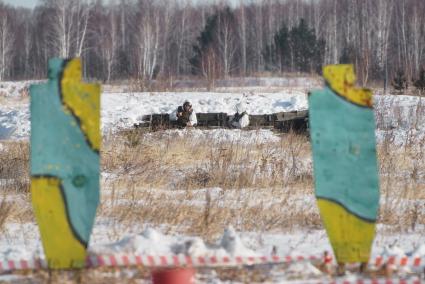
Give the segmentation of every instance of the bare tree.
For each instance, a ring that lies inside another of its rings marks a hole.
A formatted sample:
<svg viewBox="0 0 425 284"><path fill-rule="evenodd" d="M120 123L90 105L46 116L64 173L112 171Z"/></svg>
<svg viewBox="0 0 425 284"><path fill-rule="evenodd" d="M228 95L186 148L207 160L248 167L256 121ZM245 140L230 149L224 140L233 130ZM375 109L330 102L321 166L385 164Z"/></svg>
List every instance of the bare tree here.
<svg viewBox="0 0 425 284"><path fill-rule="evenodd" d="M247 69L247 33L246 28L247 30L246 20L245 5L242 0L241 0L240 5L240 9L239 18L240 26L239 31L240 29L240 34L239 39L240 37L241 61L241 73L242 75L246 75Z"/></svg>
<svg viewBox="0 0 425 284"><path fill-rule="evenodd" d="M338 53L338 31L337 6L337 0L333 0L332 6L333 10L332 12L333 16L332 22L333 28L333 36L331 41L333 44L332 52L333 54L332 58L333 58L332 62L333 64L337 64L339 60Z"/></svg>
<svg viewBox="0 0 425 284"><path fill-rule="evenodd" d="M73 22L72 11L73 13L73 1L61 0L47 0L46 5L51 8L52 25L51 23L50 39L56 55L61 57L66 58L70 56L71 41L71 30L74 23Z"/></svg>
<svg viewBox="0 0 425 284"><path fill-rule="evenodd" d="M89 20L90 14L90 6L88 5L82 5L81 0L77 0L76 7L76 17L77 17L76 21L77 25L76 32L76 47L75 56L80 57L82 56L83 49L85 42Z"/></svg>
<svg viewBox="0 0 425 284"><path fill-rule="evenodd" d="M1 9L0 5L0 81L4 80L9 70L9 68L12 62L14 42L14 36L10 22L10 17L6 9Z"/></svg>
<svg viewBox="0 0 425 284"><path fill-rule="evenodd" d="M44 76L48 59L54 56L68 57L79 56L84 58L84 71L86 76L108 80L136 75L149 81L159 74L170 76L192 75L191 60L196 52L193 48L210 17L227 6L231 0L199 1L195 4L190 0L118 0L107 4L98 0L42 0L34 10L18 8L0 4L0 25L2 40L0 48L1 77L20 78L39 78ZM290 29L304 19L309 28L313 28L316 38L326 39L325 63L336 63L345 58L355 64L360 82L365 84L371 79L381 79L387 74L394 74L396 70L403 69L409 79L416 76L421 67L425 64L425 15L425 2L421 0L300 0L265 0L233 1L230 9L234 19L221 14L213 46L214 55L208 57L215 58L220 66L210 65L216 76L244 75L257 72L282 70L269 63L277 58L272 58L274 37L283 24ZM290 58L279 59L290 65ZM200 64L196 69L202 75ZM114 18L106 21L105 15ZM294 70L299 70L298 66L294 66Z"/></svg>
<svg viewBox="0 0 425 284"><path fill-rule="evenodd" d="M146 80L152 80L154 75L155 70L158 61L160 40L160 19L159 8L149 1L139 1L139 14L140 20L138 24L137 36L138 60L138 73L140 78Z"/></svg>
<svg viewBox="0 0 425 284"><path fill-rule="evenodd" d="M209 91L215 88L215 81L218 77L220 73L222 73L218 59L215 52L212 47L209 47L202 55L201 61L201 65L202 73L204 77L207 81L207 90Z"/></svg>
<svg viewBox="0 0 425 284"><path fill-rule="evenodd" d="M386 60L387 62L388 47L391 24L392 11L394 6L393 0L379 0L375 1L376 5L375 9L377 15L376 20L376 38L375 43L376 41L376 47L378 63L379 68L383 71Z"/></svg>
<svg viewBox="0 0 425 284"><path fill-rule="evenodd" d="M255 24L254 28L255 32L255 37L254 35L255 40L253 43L254 45L256 62L255 66L255 70L261 72L264 70L264 66L263 49L265 45L264 46L263 31L263 10L261 5L255 5L254 8L254 20Z"/></svg>
<svg viewBox="0 0 425 284"><path fill-rule="evenodd" d="M106 70L106 74L105 78L106 82L110 82L113 71L113 68L115 64L117 51L119 42L118 41L118 28L116 11L113 7L106 10L99 25L96 37L100 45L98 50L101 58L104 59L104 65Z"/></svg>
<svg viewBox="0 0 425 284"><path fill-rule="evenodd" d="M231 71L234 69L236 50L237 52L236 35L236 30L235 32L236 24L236 20L233 14L227 6L223 11L218 13L217 39L218 43L218 49L223 67L223 72L225 78L229 76Z"/></svg>
<svg viewBox="0 0 425 284"><path fill-rule="evenodd" d="M179 6L178 4L176 8L177 10L174 17L174 28L171 32L172 41L174 42L174 47L171 47L169 58L172 58L171 54L174 55L175 60L168 63L175 66L175 75L180 76L182 72L186 74L190 71L190 65L188 61L190 57L192 46L200 30L201 23L202 19L195 14L192 6L190 0L186 1L181 1Z"/></svg>
<svg viewBox="0 0 425 284"><path fill-rule="evenodd" d="M54 51L54 55L66 58L73 56L81 56L82 54L86 38L90 14L90 6L82 0L43 0L43 6L50 12L46 13L51 21L48 32L48 43Z"/></svg>
<svg viewBox="0 0 425 284"><path fill-rule="evenodd" d="M412 42L411 46L412 54L412 62L413 60L412 69L413 67L412 73L417 74L420 72L421 62L423 62L425 50L425 21L423 15L423 11L425 11L425 3L422 1L416 1L414 5L420 9L413 9L412 14L413 14L410 18L410 28L412 32Z"/></svg>
<svg viewBox="0 0 425 284"><path fill-rule="evenodd" d="M178 35L177 54L177 58L176 71L178 77L180 74L181 68L182 56L183 46L187 37L188 6L188 3L186 3L185 7L182 9L180 22L179 23Z"/></svg>

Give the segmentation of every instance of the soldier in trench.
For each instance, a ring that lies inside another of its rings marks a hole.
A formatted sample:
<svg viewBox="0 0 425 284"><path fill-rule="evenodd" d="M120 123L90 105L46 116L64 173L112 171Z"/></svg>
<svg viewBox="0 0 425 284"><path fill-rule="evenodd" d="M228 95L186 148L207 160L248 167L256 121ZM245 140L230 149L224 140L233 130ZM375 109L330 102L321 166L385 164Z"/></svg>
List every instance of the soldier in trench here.
<svg viewBox="0 0 425 284"><path fill-rule="evenodd" d="M176 122L178 126L183 128L186 127L191 127L196 126L197 122L197 119L195 111L193 109L192 105L189 101L185 101L182 106L179 106L170 116L170 120Z"/></svg>

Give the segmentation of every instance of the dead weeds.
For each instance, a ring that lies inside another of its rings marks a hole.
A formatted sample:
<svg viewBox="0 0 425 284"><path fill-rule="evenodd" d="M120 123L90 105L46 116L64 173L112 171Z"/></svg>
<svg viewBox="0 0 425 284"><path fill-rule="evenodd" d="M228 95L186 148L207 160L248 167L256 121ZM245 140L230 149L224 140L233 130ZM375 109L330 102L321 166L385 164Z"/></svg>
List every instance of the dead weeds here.
<svg viewBox="0 0 425 284"><path fill-rule="evenodd" d="M275 142L243 144L228 142L218 142L190 137L169 135L165 132L150 133L134 130L106 136L101 154L102 180L102 200L98 210L98 216L111 218L121 225L131 226L142 223L167 225L175 231L198 235L213 239L229 224L233 224L237 230L265 231L270 230L289 230L299 227L314 229L321 228L321 222L314 200L314 195L310 145L308 138L302 135L290 134L282 135L280 140ZM425 223L425 213L421 209L425 203L424 144L419 144L397 147L392 144L393 138L389 136L378 146L378 155L381 185L381 206L378 222L400 231L414 230ZM7 220L16 220L22 222L33 220L29 194L29 148L27 142L4 143L0 170L1 190L9 198L1 203L2 216L7 216ZM26 206L9 202L11 195L19 196Z"/></svg>

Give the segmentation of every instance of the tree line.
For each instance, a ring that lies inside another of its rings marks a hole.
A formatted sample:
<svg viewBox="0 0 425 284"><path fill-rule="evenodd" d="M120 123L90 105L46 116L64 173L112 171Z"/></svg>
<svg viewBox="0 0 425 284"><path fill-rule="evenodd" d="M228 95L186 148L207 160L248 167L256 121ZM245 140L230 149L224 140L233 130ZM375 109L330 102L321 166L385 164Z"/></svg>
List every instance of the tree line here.
<svg viewBox="0 0 425 284"><path fill-rule="evenodd" d="M207 79L231 76L247 76L270 72L276 73L287 72L320 72L322 64L349 63L355 64L360 83L365 84L371 80L385 80L402 71L410 81L418 77L425 61L425 0L245 0L228 3L224 1L209 2L184 0L117 0L112 2L76 0L41 0L34 9L18 8L6 5L0 0L0 80L38 79L46 76L47 60L52 57L81 57L83 61L83 70L85 78L106 81L134 78L147 81L159 78L178 78L196 75Z"/></svg>

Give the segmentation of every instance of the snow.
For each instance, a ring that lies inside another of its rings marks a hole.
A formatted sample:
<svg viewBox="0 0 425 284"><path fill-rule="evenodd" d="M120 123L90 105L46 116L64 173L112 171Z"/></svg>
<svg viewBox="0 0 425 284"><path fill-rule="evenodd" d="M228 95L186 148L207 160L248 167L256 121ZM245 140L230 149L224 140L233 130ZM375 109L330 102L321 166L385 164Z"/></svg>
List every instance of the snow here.
<svg viewBox="0 0 425 284"><path fill-rule="evenodd" d="M268 114L285 111L299 110L303 110L307 109L307 96L305 92L288 90L288 91L276 93L259 93L255 94L231 93L205 93L193 92L173 93L169 92L165 93L103 93L101 99L101 120L103 133L108 133L119 129L132 127L135 123L140 122L143 116L155 113L171 113L178 106L182 104L185 100L189 100L192 104L196 112L200 113L223 112L230 114L236 113L236 106L241 103L245 104L248 114ZM30 128L30 117L28 100L23 100L9 106L0 105L0 139L28 139Z"/></svg>
<svg viewBox="0 0 425 284"><path fill-rule="evenodd" d="M412 252L412 256L415 257L424 257L425 255L425 244L422 244Z"/></svg>
<svg viewBox="0 0 425 284"><path fill-rule="evenodd" d="M35 223L31 222L27 223L7 222L4 227L0 236L0 259L29 259L41 256L43 251L41 243L38 229Z"/></svg>
<svg viewBox="0 0 425 284"><path fill-rule="evenodd" d="M28 96L28 86L31 84L35 83L39 83L41 81L0 81L0 97L13 97Z"/></svg>
<svg viewBox="0 0 425 284"><path fill-rule="evenodd" d="M27 104L25 107L20 106L16 107L4 107L0 106L0 140L13 139L27 139L29 135L30 127L30 116Z"/></svg>
<svg viewBox="0 0 425 284"><path fill-rule="evenodd" d="M140 234L130 236L126 236L120 240L116 242L104 245L95 245L89 248L93 254L112 254L123 253L143 255L177 255L181 254L196 257L202 256L206 257L243 256L255 256L258 254L245 246L232 226L225 229L220 241L216 244L206 244L200 237L176 236L165 235L152 228L147 228Z"/></svg>
<svg viewBox="0 0 425 284"><path fill-rule="evenodd" d="M299 229L282 232L238 232L230 225L226 228L221 236L213 243L208 243L198 237L174 234L163 234L160 228L153 228L148 225L139 233L135 233L141 228L139 223L130 228L124 229L118 233L118 240L114 242L108 232L111 228L111 222L102 218L96 221L89 247L89 252L93 255L123 253L149 255L174 255L183 254L193 256L214 256L218 257L231 256L246 256L271 255L273 247L277 255L283 256L287 255L296 256L321 256L324 251L333 251L324 230L306 230ZM7 222L0 239L0 259L25 259L42 256L42 248L37 226L34 222L22 223ZM392 234L385 231L383 227L378 225L377 233L372 252L372 256L424 256L424 239L421 233Z"/></svg>
<svg viewBox="0 0 425 284"><path fill-rule="evenodd" d="M377 128L376 132L377 136L377 141L381 143L386 140L390 141L392 145L399 146L409 144L417 144L425 139L425 98L413 96L394 96L389 95L385 96L375 96L376 120Z"/></svg>
<svg viewBox="0 0 425 284"><path fill-rule="evenodd" d="M305 279L312 279L322 276L322 272L314 266L309 262L307 261L303 261L305 262L298 262L290 264L288 268L285 272L285 275L288 280L293 279L298 279L296 280Z"/></svg>
<svg viewBox="0 0 425 284"><path fill-rule="evenodd" d="M38 81L21 81L19 82L0 82L0 140L13 139L27 139L29 135L30 125L30 119L28 99L28 86L33 83L38 83Z"/></svg>
<svg viewBox="0 0 425 284"><path fill-rule="evenodd" d="M328 239L324 230L305 230L301 229L272 233L236 231L232 226L227 227L222 234L215 241L207 242L198 237L169 233L165 235L159 227L153 228L146 224L135 224L129 227L116 227L116 236L111 236L112 224L111 219L97 218L89 246L89 255L114 255L136 254L157 256L186 255L194 257L215 257L219 259L223 257L246 256L270 256L273 250L280 256L290 255L295 256L322 256L324 251L332 251ZM43 250L36 224L32 222L26 223L14 223L8 222L0 237L0 260L9 259L16 260L43 257ZM416 233L392 234L383 231L382 226L378 226L372 253L373 257L380 255L388 256L423 255L424 245L417 246L418 242L422 244L424 239L421 232ZM266 271L271 269L272 283L306 283L313 279L320 279L326 282L329 276L323 274L309 261L292 263L282 271L276 266L267 266ZM206 283L222 283L217 274L201 272L198 277L207 278ZM348 273L340 280L357 279L357 275ZM9 278L7 274L1 276L0 280L9 281L16 278ZM408 268L401 270L399 275L405 275L410 272Z"/></svg>
<svg viewBox="0 0 425 284"><path fill-rule="evenodd" d="M160 93L104 93L102 96L102 123L104 131L117 127L126 128L133 126L133 124L141 121L143 116L155 113L171 113L187 99L192 103L194 111L198 113L216 113L221 112L232 114L236 113L236 105L243 103L246 107L246 111L250 114L270 114L278 112L298 110L306 110L308 105L306 92L289 90L284 92L272 93L234 93L184 92L174 93L170 92Z"/></svg>
<svg viewBox="0 0 425 284"><path fill-rule="evenodd" d="M106 220L97 220L89 247L89 255L114 255L137 254L157 256L186 255L194 257L215 257L219 259L223 257L246 256L269 256L275 246L278 256L290 255L295 256L321 256L325 250L332 251L324 230L299 230L274 233L248 232L237 232L231 225L225 229L222 235L212 242L208 243L198 237L191 236L161 233L161 229L147 226L139 233L129 233L125 230L119 230L119 236L118 241L112 241L110 236L111 224ZM35 223L14 224L8 223L5 232L0 237L0 259L9 259L18 260L24 258L29 259L43 256L43 251ZM308 261L290 263L284 270L281 266L266 265L258 267L268 273L269 277L268 283L309 283L328 282L332 279ZM372 255L413 255L423 250L423 246L415 247L411 253L413 245L424 239L421 233L401 234L393 234L383 233L379 225ZM198 271L196 283L239 283L221 281L219 275L213 271ZM113 272L108 276L117 279L122 279L124 273L126 278L131 278L135 276L134 271L123 269ZM345 276L337 279L341 281L350 281L354 283L359 279L359 275L347 272ZM0 281L21 281L20 275L6 274L0 276ZM397 271L398 275L407 277L412 272L408 266ZM137 231L141 224L135 224L130 230ZM25 280L32 278L30 273ZM104 273L100 269L98 273Z"/></svg>
<svg viewBox="0 0 425 284"><path fill-rule="evenodd" d="M308 80L295 82L305 82L304 89L296 88L281 88L276 92L245 92L237 91L229 93L217 92L153 92L131 93L103 93L101 97L101 119L103 134L114 132L119 129L128 128L141 121L142 117L153 113L171 113L175 108L186 100L190 101L197 113L224 112L230 114L235 113L238 105L244 105L249 114L268 114L287 111L300 110L306 110L308 107L306 87L315 85ZM388 139L396 146L404 145L408 143L417 144L425 139L425 99L414 96L378 95L374 97L375 103L377 127L376 132L377 140L380 144ZM28 139L30 128L29 98L21 98L20 91L28 86L30 82L0 83L0 140L11 139ZM210 134L198 134L211 136L228 135L234 135L226 131L218 131ZM266 86L276 83L279 87L278 79L260 80ZM272 139L271 135L266 137Z"/></svg>
<svg viewBox="0 0 425 284"><path fill-rule="evenodd" d="M179 235L168 230L168 234L163 233L161 228L153 228L143 222L123 227L114 220L100 217L96 220L88 251L92 254L129 253L159 255L182 254L194 256L237 256L270 255L273 250L279 255L322 255L324 251L332 251L325 230L306 230L302 228L272 232L241 232L229 225L214 242L208 242L196 236ZM190 100L196 112L225 112L231 114L235 113L237 105L244 105L250 114L265 114L296 110L304 110L308 108L306 91L299 88L281 88L276 92L255 92L243 93L240 88L231 92L187 92L103 93L101 113L102 129L104 134L131 127L145 115L153 113L170 113L185 100ZM378 144L388 140L395 145L416 144L425 141L425 100L418 97L382 95L375 97L375 104L377 125L376 134ZM0 82L0 153L6 149L1 140L29 139L30 127L29 101L24 92L29 82L9 83ZM281 141L273 131L263 129L248 131L221 129L202 130L195 129L173 130L144 134L143 139L155 141L158 137L169 139L190 135L193 139L208 140L213 143L258 144ZM12 221L7 221L0 235L0 260L7 258L16 259L37 257L44 255L37 226L34 222L19 223ZM397 256L425 256L425 247L422 227L418 225L415 231L390 233L387 227L378 224L372 255ZM285 279L312 279L323 276L310 262L298 262L290 265L281 276ZM193 194L195 200L187 200L187 204L194 206L203 206L205 193L207 189L213 196L223 194L227 197L221 206L236 209L241 206L237 196L232 196L233 192L224 193L222 188L200 189ZM300 195L287 201L293 205L306 210L316 210L314 196ZM245 205L253 206L260 201L268 205L273 205L273 200L256 198L263 193L250 192L242 188L238 194L245 194L251 198ZM159 194L185 194L178 190L172 192L159 189L151 189ZM421 201L403 201L395 207L400 212L412 202ZM260 83L266 86L280 86L274 78ZM9 196L5 201L25 203L23 198L11 200ZM1 276L0 281L12 281L13 277ZM113 178L113 174L102 173L102 178ZM219 88L228 91L233 87L224 85ZM8 180L0 179L0 183L8 183ZM353 275L348 275L346 279L351 279Z"/></svg>
<svg viewBox="0 0 425 284"><path fill-rule="evenodd" d="M196 141L197 139L202 140L207 140L212 141L215 143L224 143L229 142L231 143L244 145L251 144L260 144L272 142L277 142L281 140L273 131L266 129L261 129L249 131L246 131L238 129L233 130L225 129L217 129L203 130L194 128L192 129L186 129L180 130L176 129L172 129L159 133L149 133L143 136L147 141L152 140L156 140L159 136L164 139L171 139L181 137L191 137L191 140Z"/></svg>
<svg viewBox="0 0 425 284"><path fill-rule="evenodd" d="M0 282L3 283L9 283L7 282L16 283L24 283L27 282L23 280L27 280L26 277L21 276L19 275L7 274L5 275L0 275Z"/></svg>

